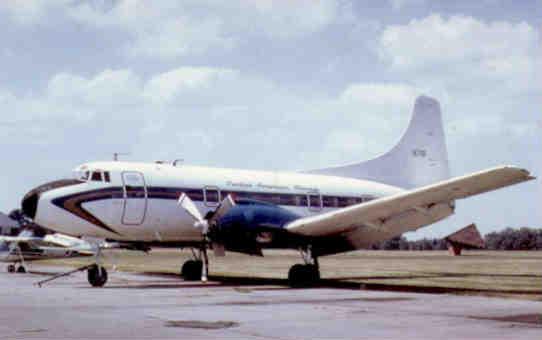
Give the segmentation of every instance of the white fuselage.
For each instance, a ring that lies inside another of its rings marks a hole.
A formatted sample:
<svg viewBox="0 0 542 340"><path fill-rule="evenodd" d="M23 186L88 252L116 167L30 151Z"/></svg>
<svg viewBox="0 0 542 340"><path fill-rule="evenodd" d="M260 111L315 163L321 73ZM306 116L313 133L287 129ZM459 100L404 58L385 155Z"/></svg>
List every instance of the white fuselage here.
<svg viewBox="0 0 542 340"><path fill-rule="evenodd" d="M46 191L40 196L35 222L59 232L75 236L87 236L125 241L166 242L202 240L201 230L194 228L194 219L178 206L177 199L184 191L189 194L202 214L215 210L221 200L230 193L234 199L246 198L266 201L286 209L302 217L322 213L400 192L402 189L374 182L339 177L294 173L257 171L189 166L174 166L169 164L117 162L95 162L80 166L76 170L87 174L88 179L75 184ZM93 176L93 172L101 172L101 178Z"/></svg>

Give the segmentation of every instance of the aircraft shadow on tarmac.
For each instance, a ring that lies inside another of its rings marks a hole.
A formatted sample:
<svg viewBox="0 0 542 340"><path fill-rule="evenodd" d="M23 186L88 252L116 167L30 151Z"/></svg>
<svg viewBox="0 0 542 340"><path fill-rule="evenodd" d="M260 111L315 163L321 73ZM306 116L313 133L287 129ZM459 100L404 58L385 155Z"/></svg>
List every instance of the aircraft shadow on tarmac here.
<svg viewBox="0 0 542 340"><path fill-rule="evenodd" d="M443 294L456 293L454 294L482 293L542 295L542 290L502 290L455 287L427 286L392 283L394 284L380 283L355 282L366 280L400 280L433 278L482 276L487 277L530 277L542 280L542 275L506 274L502 275L486 274L451 273L420 273L419 275L397 276L371 276L341 277L321 280L310 288L346 289L357 290L363 289L367 290L401 292ZM127 285L123 284L110 284L104 289L158 289L222 287L251 287L251 289L297 289L289 287L287 279L240 276L210 275L207 284L198 281L192 282L183 281L177 274L150 272L144 272L139 274L158 278L179 279L179 283L170 281L164 283L153 281Z"/></svg>

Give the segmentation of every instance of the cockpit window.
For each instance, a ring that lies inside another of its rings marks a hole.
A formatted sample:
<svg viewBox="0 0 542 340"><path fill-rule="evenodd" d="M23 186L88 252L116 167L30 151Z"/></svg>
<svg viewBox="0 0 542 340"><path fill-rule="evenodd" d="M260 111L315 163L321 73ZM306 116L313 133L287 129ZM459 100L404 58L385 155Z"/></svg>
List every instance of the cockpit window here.
<svg viewBox="0 0 542 340"><path fill-rule="evenodd" d="M91 180L93 181L97 181L101 182L102 180L102 176L101 172L97 171L94 171L92 174Z"/></svg>
<svg viewBox="0 0 542 340"><path fill-rule="evenodd" d="M74 177L79 180L83 181L87 181L88 180L90 175L89 171L77 171L74 173Z"/></svg>
<svg viewBox="0 0 542 340"><path fill-rule="evenodd" d="M109 172L105 171L107 172L104 172L104 178L105 182L110 182L110 176Z"/></svg>

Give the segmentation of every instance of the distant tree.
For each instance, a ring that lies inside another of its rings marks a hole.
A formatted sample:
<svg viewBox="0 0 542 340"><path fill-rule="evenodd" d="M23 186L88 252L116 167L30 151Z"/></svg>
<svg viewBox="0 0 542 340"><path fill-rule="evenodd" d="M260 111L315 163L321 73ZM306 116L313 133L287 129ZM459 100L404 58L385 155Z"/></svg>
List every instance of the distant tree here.
<svg viewBox="0 0 542 340"><path fill-rule="evenodd" d="M484 238L487 250L542 250L542 229L536 229L523 227L518 229L506 228L503 230L486 234ZM443 239L429 239L425 238L416 240L409 241L403 236L399 236L373 245L370 249L377 250L447 250L447 242Z"/></svg>

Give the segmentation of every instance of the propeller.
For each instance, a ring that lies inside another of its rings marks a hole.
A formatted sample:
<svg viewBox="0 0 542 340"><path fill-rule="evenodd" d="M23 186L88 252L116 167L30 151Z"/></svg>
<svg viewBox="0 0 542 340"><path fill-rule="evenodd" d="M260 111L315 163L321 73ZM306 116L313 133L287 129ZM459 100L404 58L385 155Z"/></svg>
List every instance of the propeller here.
<svg viewBox="0 0 542 340"><path fill-rule="evenodd" d="M193 201L184 193L182 193L178 200L178 205L182 207L194 220L194 227L201 229L202 234L207 241L210 229L217 225L220 219L226 215L236 204L231 195L226 196L215 210L209 214L204 218ZM213 249L216 251L223 252L223 246L219 244L213 243Z"/></svg>

